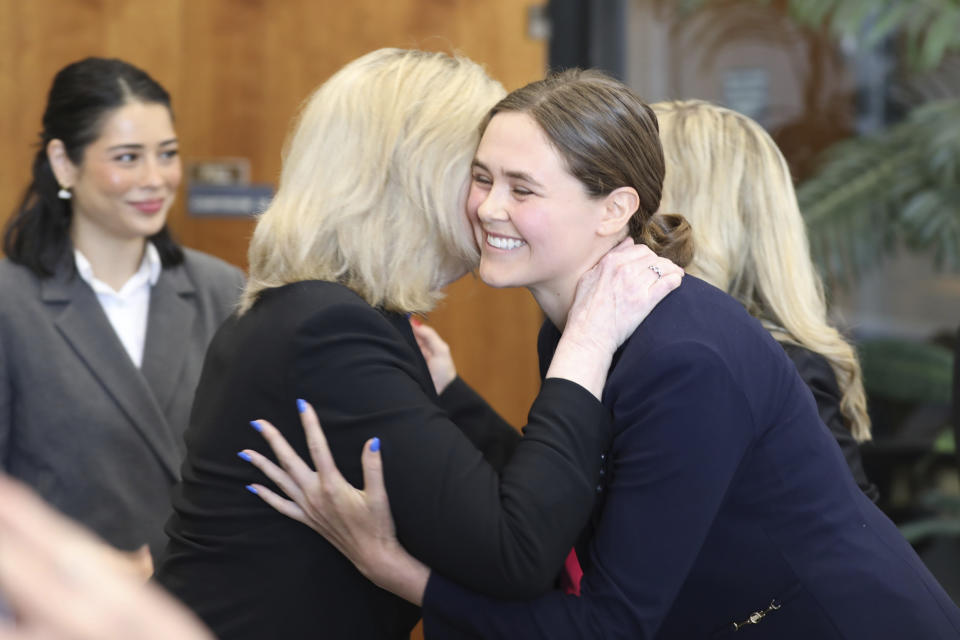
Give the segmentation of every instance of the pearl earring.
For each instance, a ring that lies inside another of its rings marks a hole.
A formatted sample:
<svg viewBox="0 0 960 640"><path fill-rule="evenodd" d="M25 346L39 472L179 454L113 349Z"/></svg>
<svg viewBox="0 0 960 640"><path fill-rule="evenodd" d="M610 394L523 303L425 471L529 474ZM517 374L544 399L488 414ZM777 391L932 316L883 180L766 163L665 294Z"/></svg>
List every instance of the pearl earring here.
<svg viewBox="0 0 960 640"><path fill-rule="evenodd" d="M70 190L65 187L61 187L57 194L59 198L64 200L68 200L72 198L72 194Z"/></svg>

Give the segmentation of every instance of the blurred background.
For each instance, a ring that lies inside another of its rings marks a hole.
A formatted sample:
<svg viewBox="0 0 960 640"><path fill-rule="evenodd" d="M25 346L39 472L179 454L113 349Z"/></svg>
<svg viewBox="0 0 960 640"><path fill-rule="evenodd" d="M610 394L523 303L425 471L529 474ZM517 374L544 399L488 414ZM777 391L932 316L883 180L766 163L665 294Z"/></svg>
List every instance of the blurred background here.
<svg viewBox="0 0 960 640"><path fill-rule="evenodd" d="M66 63L90 55L121 57L147 70L172 92L186 175L219 171L227 158L243 181L270 187L278 177L282 144L300 102L342 64L372 49L389 46L458 51L480 62L510 90L542 76L549 67L594 66L621 77L648 101L702 97L753 116L769 130L792 165L816 260L827 285L836 322L856 341L863 363L875 441L863 447L867 473L881 490L881 507L896 521L956 601L960 601L960 486L955 432L960 426L956 375L960 313L960 4L955 0L393 0L0 0L0 135L7 149L0 157L0 223L5 222L27 182L45 96L54 72ZM429 319L449 341L462 374L516 425L520 426L538 385L534 342L542 316L524 291L493 291L469 276L450 288L448 299ZM188 206L188 181L171 215L171 226L180 241L244 267L253 217Z"/></svg>
<svg viewBox="0 0 960 640"><path fill-rule="evenodd" d="M895 521L954 598L960 602L960 490L956 437L960 424L958 405L957 331L960 324L960 60L960 4L954 0L637 0L620 2L579 3L599 29L587 34L586 63L607 67L628 81L645 99L704 98L752 116L767 128L789 161L809 230L814 258L825 281L835 321L855 341L862 363L875 439L863 447L865 470L881 491L879 506ZM610 25L626 25L613 40L602 35Z"/></svg>

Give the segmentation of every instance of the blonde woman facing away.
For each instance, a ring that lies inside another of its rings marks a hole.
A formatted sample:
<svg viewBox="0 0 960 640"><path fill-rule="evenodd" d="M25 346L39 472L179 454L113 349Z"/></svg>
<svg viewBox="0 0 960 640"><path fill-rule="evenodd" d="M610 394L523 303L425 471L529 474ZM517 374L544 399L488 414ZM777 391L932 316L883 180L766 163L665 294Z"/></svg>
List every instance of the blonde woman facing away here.
<svg viewBox="0 0 960 640"><path fill-rule="evenodd" d="M821 417L840 446L860 489L875 502L879 493L863 471L858 443L870 439L870 427L860 366L854 349L828 321L821 283L810 258L806 232L787 163L773 140L759 124L739 113L701 100L660 102L652 105L658 117L667 166L660 210L682 212L692 225L696 253L686 270L737 298L783 347L813 393Z"/></svg>

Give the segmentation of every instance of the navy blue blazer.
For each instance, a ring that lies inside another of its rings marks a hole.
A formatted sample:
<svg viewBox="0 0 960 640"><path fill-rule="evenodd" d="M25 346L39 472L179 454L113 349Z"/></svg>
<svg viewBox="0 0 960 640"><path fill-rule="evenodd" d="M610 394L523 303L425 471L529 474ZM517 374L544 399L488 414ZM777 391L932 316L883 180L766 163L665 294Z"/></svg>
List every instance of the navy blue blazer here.
<svg viewBox="0 0 960 640"><path fill-rule="evenodd" d="M960 613L895 527L858 488L833 437L818 416L813 397L780 345L730 296L689 275L681 286L661 302L616 356L602 399L614 416L614 439L601 477L595 514L576 547L585 571L581 598L554 592L528 602L507 602L473 594L435 573L428 584L423 607L426 637L547 638L706 638L737 637L791 639L957 638L960 634ZM541 357L548 360L559 335L551 325L541 332Z"/></svg>

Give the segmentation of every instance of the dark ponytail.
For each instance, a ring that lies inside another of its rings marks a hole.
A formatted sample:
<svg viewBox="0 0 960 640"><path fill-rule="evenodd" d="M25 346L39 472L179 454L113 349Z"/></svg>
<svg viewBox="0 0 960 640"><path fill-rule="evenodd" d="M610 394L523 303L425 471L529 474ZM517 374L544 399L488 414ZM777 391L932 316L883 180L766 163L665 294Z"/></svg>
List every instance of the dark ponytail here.
<svg viewBox="0 0 960 640"><path fill-rule="evenodd" d="M60 199L57 194L60 188L47 156L46 149L51 140L58 139L63 142L67 155L73 164L81 165L86 147L99 137L103 123L110 113L131 101L161 104L171 109L170 97L165 89L145 72L120 59L88 58L63 67L55 76L49 94L42 122L43 126L32 168L32 179L3 233L3 251L11 261L24 265L40 277L47 277L53 274L69 247L69 231L72 214L71 201ZM164 267L183 262L183 253L165 226L149 239L157 248Z"/></svg>

